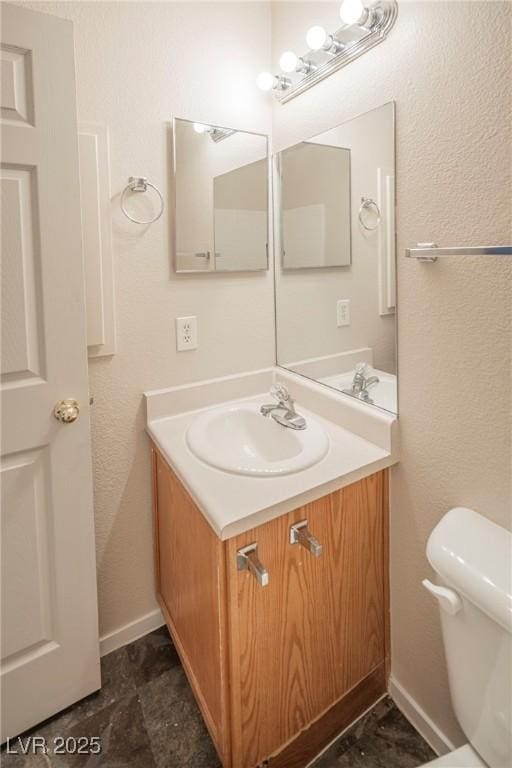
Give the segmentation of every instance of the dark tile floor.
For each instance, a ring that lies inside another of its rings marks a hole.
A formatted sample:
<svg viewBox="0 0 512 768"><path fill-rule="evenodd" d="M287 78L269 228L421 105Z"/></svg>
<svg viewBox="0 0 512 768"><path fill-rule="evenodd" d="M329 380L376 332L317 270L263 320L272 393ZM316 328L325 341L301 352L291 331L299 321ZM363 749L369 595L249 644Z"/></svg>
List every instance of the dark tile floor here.
<svg viewBox="0 0 512 768"><path fill-rule="evenodd" d="M433 759L436 755L428 745L401 713L390 698L386 697L375 705L370 711L330 746L314 764L314 768L416 768Z"/></svg>
<svg viewBox="0 0 512 768"><path fill-rule="evenodd" d="M220 768L220 764L167 631L162 628L102 658L102 689L39 726L25 736L43 736L49 746L49 753L33 755L8 754L2 749L1 768L140 768ZM414 768L433 758L432 751L396 708L390 699L386 698L380 702L363 718L333 744L315 763L315 768ZM101 737L102 751L99 755L61 755L52 753L53 740L56 736L71 737L97 736ZM17 746L11 742L11 750Z"/></svg>

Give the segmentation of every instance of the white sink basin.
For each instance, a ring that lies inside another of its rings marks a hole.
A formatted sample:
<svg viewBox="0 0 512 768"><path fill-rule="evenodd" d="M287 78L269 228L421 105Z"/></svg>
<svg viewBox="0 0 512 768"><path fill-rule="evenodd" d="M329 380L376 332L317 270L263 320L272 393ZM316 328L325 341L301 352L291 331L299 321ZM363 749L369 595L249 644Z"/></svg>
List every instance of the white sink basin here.
<svg viewBox="0 0 512 768"><path fill-rule="evenodd" d="M197 416L186 432L187 444L194 455L211 466L230 473L258 476L279 476L299 472L321 461L329 450L329 439L322 426L308 415L306 429L300 431L281 426L270 417L260 415L259 403L244 403L211 409Z"/></svg>

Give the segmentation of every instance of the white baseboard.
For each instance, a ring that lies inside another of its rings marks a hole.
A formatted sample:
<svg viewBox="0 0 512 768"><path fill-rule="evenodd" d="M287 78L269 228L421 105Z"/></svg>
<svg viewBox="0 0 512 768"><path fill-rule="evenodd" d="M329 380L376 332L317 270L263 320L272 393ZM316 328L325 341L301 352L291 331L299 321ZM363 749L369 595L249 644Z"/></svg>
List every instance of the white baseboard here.
<svg viewBox="0 0 512 768"><path fill-rule="evenodd" d="M160 609L158 608L149 613L101 637L99 641L100 649L100 656L104 656L113 651L143 636L160 627L165 623Z"/></svg>
<svg viewBox="0 0 512 768"><path fill-rule="evenodd" d="M452 742L436 723L431 719L415 700L398 681L391 677L389 681L388 690L391 697L398 708L431 747L437 755L443 755L455 750L456 746Z"/></svg>

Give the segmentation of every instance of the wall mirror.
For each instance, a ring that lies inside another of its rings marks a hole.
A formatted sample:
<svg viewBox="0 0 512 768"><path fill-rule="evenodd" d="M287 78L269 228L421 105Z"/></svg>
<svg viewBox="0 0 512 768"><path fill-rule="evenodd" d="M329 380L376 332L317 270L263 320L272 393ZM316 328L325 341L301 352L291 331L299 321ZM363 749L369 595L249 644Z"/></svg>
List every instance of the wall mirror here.
<svg viewBox="0 0 512 768"><path fill-rule="evenodd" d="M276 249L281 258L276 257L277 364L358 399L366 404L397 413L395 222L395 112L393 103L388 103L278 153L275 164L276 194Z"/></svg>
<svg viewBox="0 0 512 768"><path fill-rule="evenodd" d="M177 272L257 271L268 269L268 136L174 118L173 124L174 265Z"/></svg>

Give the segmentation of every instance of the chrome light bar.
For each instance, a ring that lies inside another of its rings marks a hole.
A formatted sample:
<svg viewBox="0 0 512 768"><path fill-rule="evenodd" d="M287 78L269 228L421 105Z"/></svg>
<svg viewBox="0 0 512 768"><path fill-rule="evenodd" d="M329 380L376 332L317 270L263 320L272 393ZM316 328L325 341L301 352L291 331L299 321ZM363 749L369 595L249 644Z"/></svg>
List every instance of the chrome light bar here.
<svg viewBox="0 0 512 768"><path fill-rule="evenodd" d="M367 19L364 23L344 24L328 37L331 45L315 50L309 50L297 59L308 67L302 66L294 73L284 77L277 75L272 89L277 100L284 104L359 57L384 40L395 23L398 13L398 3L394 0L379 0L367 7Z"/></svg>

